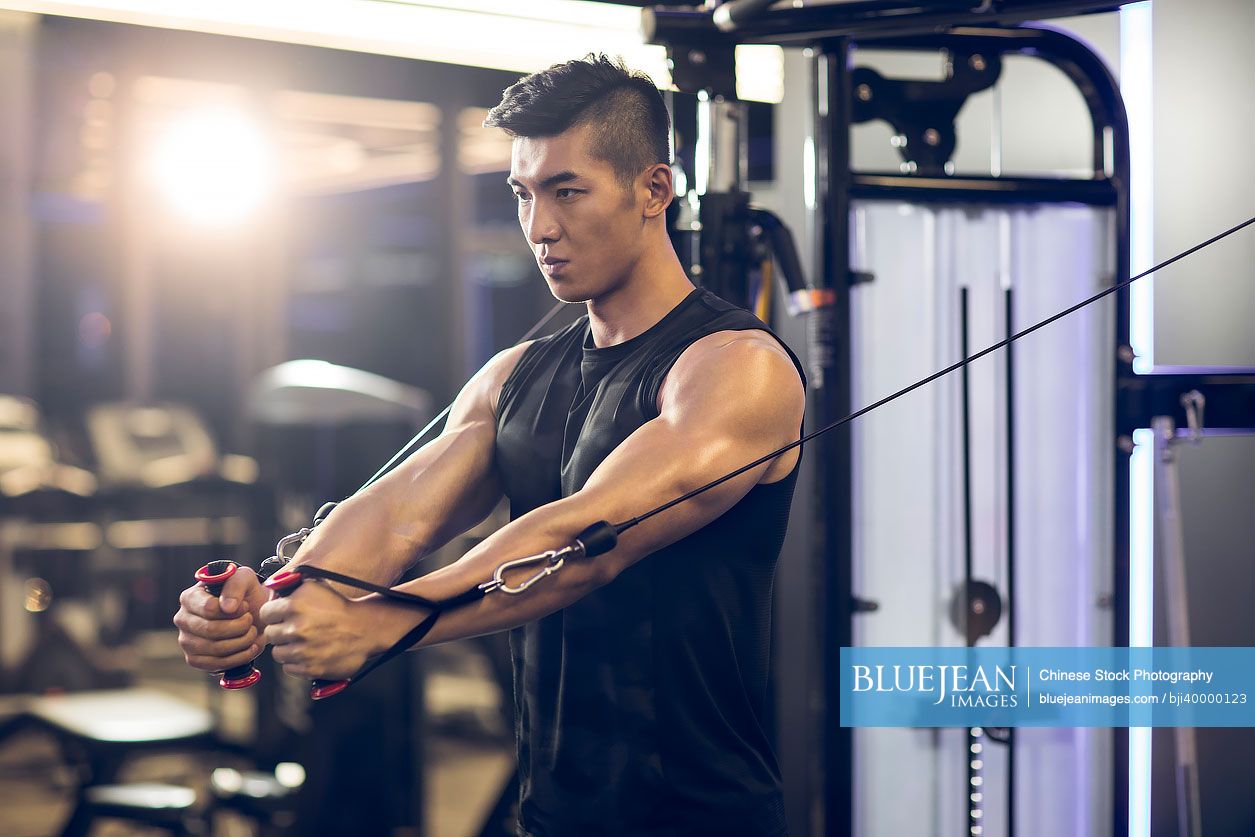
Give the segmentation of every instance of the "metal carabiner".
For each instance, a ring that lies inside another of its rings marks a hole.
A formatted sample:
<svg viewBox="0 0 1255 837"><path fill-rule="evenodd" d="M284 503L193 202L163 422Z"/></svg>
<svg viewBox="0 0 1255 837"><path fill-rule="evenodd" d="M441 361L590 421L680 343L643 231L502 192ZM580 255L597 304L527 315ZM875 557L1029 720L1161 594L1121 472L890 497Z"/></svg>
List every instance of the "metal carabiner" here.
<svg viewBox="0 0 1255 837"><path fill-rule="evenodd" d="M598 521L581 531L572 544L559 550L551 550L535 555L510 560L498 565L491 580L478 585L478 589L485 594L498 590L513 595L521 594L542 579L559 571L568 558L577 560L603 554L614 548L617 542L617 531L613 525L605 521ZM543 567L521 584L513 586L505 584L504 575L507 571L537 563L545 563Z"/></svg>
<svg viewBox="0 0 1255 837"><path fill-rule="evenodd" d="M267 580L294 557L296 552L317 526L321 524L336 507L336 503L330 502L324 504L316 514L311 527L304 528L285 536L278 541L273 555L262 562L257 571L260 578ZM290 554L286 554L285 550L294 544L298 547Z"/></svg>
<svg viewBox="0 0 1255 837"><path fill-rule="evenodd" d="M509 560L498 566L494 572L492 579L479 585L479 589L485 593L498 590L511 595L521 594L542 579L559 571L564 565L566 559L581 550L572 545L559 550L551 550L535 555ZM542 562L543 567L530 577L518 585L507 585L503 575L510 570Z"/></svg>
<svg viewBox="0 0 1255 837"><path fill-rule="evenodd" d="M308 528L303 528L298 531L285 536L278 541L274 554L263 561L258 568L257 574L263 581L268 579L285 566L295 554L295 550L290 554L286 554L287 548L295 544L298 548L310 534L312 530Z"/></svg>
<svg viewBox="0 0 1255 837"><path fill-rule="evenodd" d="M291 554L286 554L285 551L288 547L294 544L299 548L312 532L312 528L303 528L298 531L285 536L278 541L275 550L275 555L285 562L294 557L296 549Z"/></svg>

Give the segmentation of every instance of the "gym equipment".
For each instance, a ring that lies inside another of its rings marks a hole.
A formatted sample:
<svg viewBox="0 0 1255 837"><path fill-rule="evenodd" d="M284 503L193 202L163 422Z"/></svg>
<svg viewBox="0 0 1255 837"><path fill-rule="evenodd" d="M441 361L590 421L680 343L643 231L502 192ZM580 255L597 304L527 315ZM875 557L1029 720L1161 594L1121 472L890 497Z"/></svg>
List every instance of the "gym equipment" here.
<svg viewBox="0 0 1255 837"><path fill-rule="evenodd" d="M96 817L123 817L180 833L193 826L189 817L195 794L189 789L171 785L136 784L118 785L115 780L126 759L138 753L174 749L216 748L211 713L163 693L147 689L122 689L30 698L24 716L29 723L52 734L68 762L78 768L81 778L70 817L62 828L62 837L80 837L86 835Z"/></svg>

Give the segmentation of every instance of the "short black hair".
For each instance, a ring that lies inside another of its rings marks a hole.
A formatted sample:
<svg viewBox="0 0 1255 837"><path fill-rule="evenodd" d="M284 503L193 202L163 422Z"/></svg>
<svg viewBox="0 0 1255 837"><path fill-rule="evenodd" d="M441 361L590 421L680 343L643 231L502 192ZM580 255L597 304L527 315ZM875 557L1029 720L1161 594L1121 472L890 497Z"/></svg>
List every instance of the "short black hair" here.
<svg viewBox="0 0 1255 837"><path fill-rule="evenodd" d="M610 164L623 183L628 184L645 168L658 163L670 163L670 117L661 93L647 74L629 70L621 59L613 59L604 54L590 53L584 57L568 61L524 77L504 91L501 102L488 113L483 125L503 129L512 137L538 138L556 136L577 125L592 124L590 154Z"/></svg>

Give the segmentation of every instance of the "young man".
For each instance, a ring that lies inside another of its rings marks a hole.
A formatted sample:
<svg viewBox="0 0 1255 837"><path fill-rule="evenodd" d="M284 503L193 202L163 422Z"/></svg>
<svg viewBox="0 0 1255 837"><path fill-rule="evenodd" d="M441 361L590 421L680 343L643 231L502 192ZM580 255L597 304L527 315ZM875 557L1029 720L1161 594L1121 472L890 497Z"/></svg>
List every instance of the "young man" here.
<svg viewBox="0 0 1255 837"><path fill-rule="evenodd" d="M554 297L587 307L587 317L554 335L504 351L483 367L458 395L443 433L366 491L340 504L293 559L388 584L419 559L483 518L504 495L510 501L511 522L453 564L402 586L429 599L445 599L487 580L502 561L566 545L591 522L634 517L798 438L805 404L797 359L752 316L691 285L671 246L663 214L673 197L668 114L653 83L604 57L588 56L524 78L510 88L485 122L514 136L510 177L521 225ZM512 629L521 785L521 835L779 835L785 832L776 762L763 727L772 582L796 475L796 449L626 531L612 552L568 565L520 596L497 593L443 615L422 645ZM422 614L370 596L350 600L326 584L306 583L290 597L271 601L250 571L233 576L218 600L196 586L184 591L175 621L188 663L214 672L248 661L268 643L287 673L305 678L349 676L417 624Z"/></svg>

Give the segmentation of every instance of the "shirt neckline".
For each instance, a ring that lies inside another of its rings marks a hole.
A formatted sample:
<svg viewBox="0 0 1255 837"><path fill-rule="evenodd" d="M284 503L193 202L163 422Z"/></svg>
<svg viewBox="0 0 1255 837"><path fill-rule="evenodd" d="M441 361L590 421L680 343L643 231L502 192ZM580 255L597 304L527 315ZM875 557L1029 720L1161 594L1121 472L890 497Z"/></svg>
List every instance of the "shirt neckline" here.
<svg viewBox="0 0 1255 837"><path fill-rule="evenodd" d="M623 342L605 347L596 347L593 343L590 323L586 327L583 343L583 360L588 363L599 363L620 359L661 329L694 303L703 294L703 289L696 287L658 321L641 333Z"/></svg>

